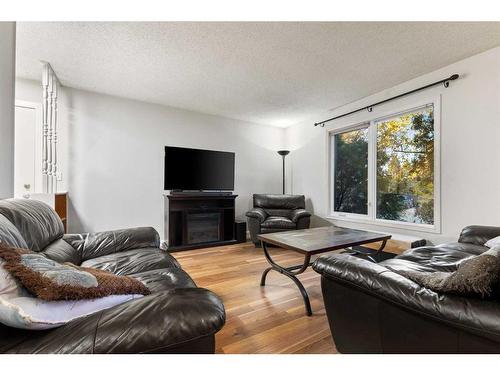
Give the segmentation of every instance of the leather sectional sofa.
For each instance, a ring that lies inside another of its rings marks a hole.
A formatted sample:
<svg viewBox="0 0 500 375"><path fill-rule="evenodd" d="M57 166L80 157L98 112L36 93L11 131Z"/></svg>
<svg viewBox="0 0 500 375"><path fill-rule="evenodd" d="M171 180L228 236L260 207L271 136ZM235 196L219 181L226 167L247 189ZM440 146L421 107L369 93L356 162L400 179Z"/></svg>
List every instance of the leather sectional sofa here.
<svg viewBox="0 0 500 375"><path fill-rule="evenodd" d="M54 211L43 203L32 200L0 200L0 240L12 246L31 249L59 262L70 262L78 265L111 271L116 274L131 276L141 281L151 290L152 294L73 321L62 327L43 331L33 331L11 328L0 324L0 353L213 353L215 349L214 334L224 326L225 314L222 302L214 293L198 287L172 256L159 248L159 234L152 228L140 228L94 233L64 235L62 222Z"/></svg>
<svg viewBox="0 0 500 375"><path fill-rule="evenodd" d="M470 226L463 229L457 242L411 249L394 258L379 263L375 263L345 254L325 255L315 261L313 268L322 275L321 283L328 319L336 347L341 353L500 353L500 297L491 299L469 298L448 294L440 294L419 285L399 274L398 271L411 270L429 272L439 271L450 272L456 270L462 260L486 252L485 241L500 235L500 227Z"/></svg>
<svg viewBox="0 0 500 375"><path fill-rule="evenodd" d="M255 246L260 247L260 242L257 237L260 234L309 228L311 214L305 210L305 197L302 195L261 194L253 194L253 208L246 213L251 239Z"/></svg>

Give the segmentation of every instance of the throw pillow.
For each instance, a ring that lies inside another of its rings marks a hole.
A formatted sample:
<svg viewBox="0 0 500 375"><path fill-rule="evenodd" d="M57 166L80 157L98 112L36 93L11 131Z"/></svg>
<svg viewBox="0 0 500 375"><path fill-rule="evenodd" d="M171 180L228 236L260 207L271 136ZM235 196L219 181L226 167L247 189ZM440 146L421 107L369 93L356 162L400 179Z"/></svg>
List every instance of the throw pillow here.
<svg viewBox="0 0 500 375"><path fill-rule="evenodd" d="M491 297L499 283L500 277L500 246L489 250L480 255L469 258L463 261L455 272L431 272L403 271L399 273L417 283L418 284L437 292L451 293L463 296L470 296Z"/></svg>
<svg viewBox="0 0 500 375"><path fill-rule="evenodd" d="M0 245L0 256L6 263L2 266L19 280L26 289L40 299L49 301L91 299L113 295L136 294L147 295L151 292L139 281L130 277L115 275L106 271L76 266L69 263L62 265L39 254L23 249L8 248Z"/></svg>
<svg viewBox="0 0 500 375"><path fill-rule="evenodd" d="M0 258L0 323L16 328L35 330L42 330L54 328L64 325L70 321L117 305L133 299L141 298L144 296L138 294L128 295L114 295L91 300L90 299L73 301L45 301L34 297L4 268L5 262Z"/></svg>
<svg viewBox="0 0 500 375"><path fill-rule="evenodd" d="M493 248L497 246L500 246L500 236L497 236L487 241L484 246L491 248Z"/></svg>

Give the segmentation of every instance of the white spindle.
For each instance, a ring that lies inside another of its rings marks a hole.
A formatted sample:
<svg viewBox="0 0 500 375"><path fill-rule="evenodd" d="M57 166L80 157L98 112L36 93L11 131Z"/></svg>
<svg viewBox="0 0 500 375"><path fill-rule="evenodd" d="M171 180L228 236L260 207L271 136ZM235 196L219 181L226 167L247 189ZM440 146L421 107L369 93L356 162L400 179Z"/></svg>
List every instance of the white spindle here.
<svg viewBox="0 0 500 375"><path fill-rule="evenodd" d="M42 145L42 167L43 189L44 193L55 193L57 189L57 94L58 80L49 63L44 62L42 70L42 91L43 89L42 116L43 125L42 134L43 138Z"/></svg>
<svg viewBox="0 0 500 375"><path fill-rule="evenodd" d="M53 83L54 83L51 70L50 71L48 90L48 138L47 136L48 144L47 171L48 180L48 192L53 194L52 162L53 164L52 145L52 138L53 128L52 130L53 122L53 113L52 109L53 103Z"/></svg>
<svg viewBox="0 0 500 375"><path fill-rule="evenodd" d="M57 192L57 94L58 96L57 79L54 73L53 78L54 84L53 82L52 101L52 167L51 171L53 192Z"/></svg>
<svg viewBox="0 0 500 375"><path fill-rule="evenodd" d="M44 63L42 70L42 95L43 99L42 102L42 176L43 192L48 194L48 145L48 116L49 108L48 103L49 67L47 63Z"/></svg>

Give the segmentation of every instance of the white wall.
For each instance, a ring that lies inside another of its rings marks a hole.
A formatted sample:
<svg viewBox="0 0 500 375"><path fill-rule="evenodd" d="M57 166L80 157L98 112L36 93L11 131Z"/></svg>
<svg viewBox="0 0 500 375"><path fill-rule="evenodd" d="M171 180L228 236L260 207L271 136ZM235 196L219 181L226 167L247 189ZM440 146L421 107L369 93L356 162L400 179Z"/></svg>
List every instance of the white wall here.
<svg viewBox="0 0 500 375"><path fill-rule="evenodd" d="M236 216L242 216L251 206L251 194L262 192L280 193L281 188L281 157L275 152L284 146L284 129L264 126L152 104L63 87L59 108L59 139L58 150L64 180L58 183L59 190L68 190L70 198L69 230L73 232L86 231L95 231L143 225L154 226L163 237L163 162L165 145L231 151L236 152L235 191L238 195ZM37 82L18 79L17 84L17 100L40 101L41 88Z"/></svg>
<svg viewBox="0 0 500 375"><path fill-rule="evenodd" d="M14 108L15 86L15 22L0 22L0 198L13 197L14 177Z"/></svg>
<svg viewBox="0 0 500 375"><path fill-rule="evenodd" d="M291 185L294 193L303 193L309 198L308 204L315 214L313 224L317 226L332 223L336 225L414 235L417 233L372 225L366 225L336 220L325 220L328 214L328 183L326 131L358 123L388 111L396 111L416 100L441 96L441 234L422 233L418 234L435 243L456 240L461 228L469 224L500 225L500 48L495 48L407 82L331 112L320 113L308 121L286 129L287 144L291 149ZM455 73L460 74L460 79L451 83L449 89L439 86L374 108L372 113L363 112L331 122L323 128L314 127L313 123L384 99L443 78Z"/></svg>
<svg viewBox="0 0 500 375"><path fill-rule="evenodd" d="M500 48L496 48L412 80L331 112L320 113L309 121L285 129L267 127L219 117L72 89L64 87L59 106L59 160L64 179L58 185L60 190L68 189L70 197L70 231L93 231L140 225L152 225L163 235L163 145L171 145L232 151L236 152L236 171L237 215L242 215L251 205L251 194L255 192L281 192L281 159L274 150L287 147L293 151L288 157L288 192L306 194L308 207L315 214L313 225L324 225L333 222L325 219L328 212L327 153L326 130L354 124L381 113L397 110L416 100L441 96L441 234L419 233L433 243L456 240L461 228L470 224L500 225ZM375 108L371 114L364 112L330 123L324 128L312 126L315 122L449 76L457 72L462 76L447 89L440 86ZM41 89L37 82L18 80L16 99L40 102ZM371 225L335 221L337 225L414 235L417 233Z"/></svg>

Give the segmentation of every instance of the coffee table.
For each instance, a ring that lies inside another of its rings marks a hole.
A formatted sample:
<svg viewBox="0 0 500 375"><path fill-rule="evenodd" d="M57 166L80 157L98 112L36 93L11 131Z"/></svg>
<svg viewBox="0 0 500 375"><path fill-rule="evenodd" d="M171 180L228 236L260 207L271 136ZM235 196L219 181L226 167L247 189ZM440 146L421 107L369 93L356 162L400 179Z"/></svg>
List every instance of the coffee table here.
<svg viewBox="0 0 500 375"><path fill-rule="evenodd" d="M270 265L262 274L260 286L265 286L267 274L272 270L276 271L290 278L297 286L302 295L304 302L307 316L311 316L312 312L309 299L307 292L302 284L296 276L304 272L312 263L310 262L311 256L335 250L348 248L365 244L382 241L381 245L377 251L377 254L382 251L391 235L352 229L332 226L307 229L261 234L257 237L261 242L262 247L266 258ZM268 251L269 244L300 253L304 255L304 262L298 265L286 267L280 266L273 260Z"/></svg>

